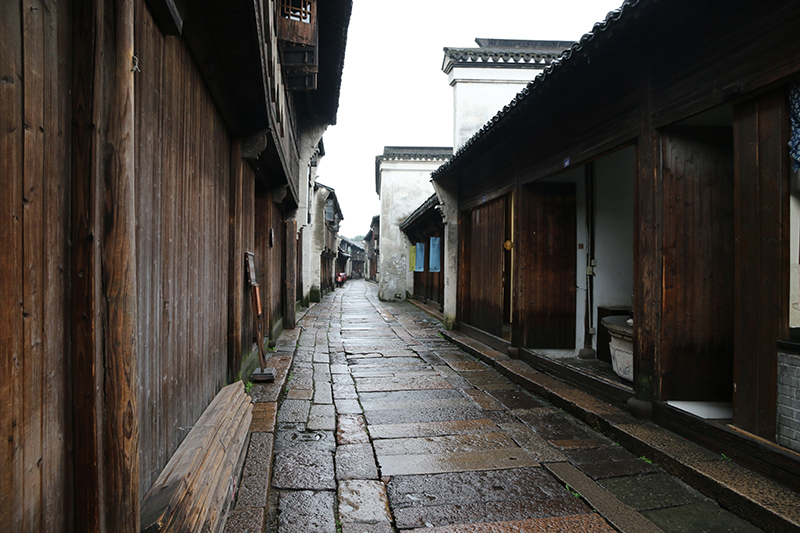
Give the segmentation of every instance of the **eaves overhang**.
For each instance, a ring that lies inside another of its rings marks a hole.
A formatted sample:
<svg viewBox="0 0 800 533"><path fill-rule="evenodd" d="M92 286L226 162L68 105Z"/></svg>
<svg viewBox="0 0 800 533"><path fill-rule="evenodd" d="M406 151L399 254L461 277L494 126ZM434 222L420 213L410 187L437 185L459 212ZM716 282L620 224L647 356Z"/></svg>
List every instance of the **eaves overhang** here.
<svg viewBox="0 0 800 533"><path fill-rule="evenodd" d="M437 161L446 162L452 155L453 147L443 147L385 146L383 154L376 156L375 161L375 173L376 193L380 196L381 170L381 166L383 162L394 161Z"/></svg>
<svg viewBox="0 0 800 533"><path fill-rule="evenodd" d="M538 90L551 84L560 73L579 62L578 59L585 56L590 46L599 46L609 39L614 30L629 19L633 19L642 6L651 3L644 0L625 0L619 8L610 12L604 20L595 24L593 29L561 54L558 59L554 60L505 106L489 121L476 132L452 157L433 172L431 176L433 181L443 181L490 137L497 132L502 130L504 124L514 119L521 109L535 99L535 94Z"/></svg>
<svg viewBox="0 0 800 533"><path fill-rule="evenodd" d="M412 225L421 217L428 212L436 207L440 203L437 194L434 193L402 222L399 227L401 231L405 231L408 227Z"/></svg>

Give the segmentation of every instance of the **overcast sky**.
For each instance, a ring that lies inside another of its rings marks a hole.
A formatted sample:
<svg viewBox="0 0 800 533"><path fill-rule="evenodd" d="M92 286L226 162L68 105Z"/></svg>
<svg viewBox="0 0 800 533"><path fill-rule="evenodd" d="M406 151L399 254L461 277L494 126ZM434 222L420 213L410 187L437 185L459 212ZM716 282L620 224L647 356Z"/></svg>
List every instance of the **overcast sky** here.
<svg viewBox="0 0 800 533"><path fill-rule="evenodd" d="M490 38L575 41L592 29L593 25L622 4L621 0L433 0L355 0L349 28L337 124L329 128L324 136L326 155L319 163L318 181L335 189L344 217L339 234L348 237L367 234L372 216L379 214L379 203L375 188L374 158L383 152L383 146L453 146L452 90L442 69L443 47L476 47L474 38Z"/></svg>

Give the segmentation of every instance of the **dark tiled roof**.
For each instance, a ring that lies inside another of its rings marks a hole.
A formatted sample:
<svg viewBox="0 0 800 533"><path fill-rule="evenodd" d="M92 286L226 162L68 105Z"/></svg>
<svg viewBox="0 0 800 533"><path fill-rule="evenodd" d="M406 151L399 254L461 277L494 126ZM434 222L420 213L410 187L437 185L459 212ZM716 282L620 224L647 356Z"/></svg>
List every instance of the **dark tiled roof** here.
<svg viewBox="0 0 800 533"><path fill-rule="evenodd" d="M615 25L622 17L629 17L631 12L644 3L643 0L624 0L623 4L617 9L610 12L604 20L595 24L593 29L561 54L559 58L553 61L508 104L501 109L498 113L469 139L451 158L432 173L432 177L434 180L446 173L456 163L461 159L471 146L495 129L499 123L503 122L506 117L513 115L515 110L539 87L547 83L553 73L561 68L593 41Z"/></svg>
<svg viewBox="0 0 800 533"><path fill-rule="evenodd" d="M435 193L425 201L400 224L399 228L404 231L405 229L426 212L433 208L440 203L437 195Z"/></svg>
<svg viewBox="0 0 800 533"><path fill-rule="evenodd" d="M315 190L318 188L323 188L329 191L328 198L333 198L336 212L338 212L341 220L344 220L344 217L338 201L338 198L335 192L335 189L318 182L314 183Z"/></svg>
<svg viewBox="0 0 800 533"><path fill-rule="evenodd" d="M386 146L382 155L375 156L375 175L376 193L380 195L380 168L381 162L388 161L441 161L446 162L452 155L453 150L452 147L408 147Z"/></svg>
<svg viewBox="0 0 800 533"><path fill-rule="evenodd" d="M358 249L362 251L364 251L364 247L361 243L357 242L345 237L340 237L340 239L345 242Z"/></svg>
<svg viewBox="0 0 800 533"><path fill-rule="evenodd" d="M443 69L447 74L455 65L477 67L496 66L501 65L506 68L520 67L525 68L542 68L556 59L568 48L575 43L568 41L539 41L496 39L480 39L475 40L479 44L479 48L444 48L445 55Z"/></svg>
<svg viewBox="0 0 800 533"><path fill-rule="evenodd" d="M446 159L452 156L453 151L452 147L400 147L386 146L382 155L376 156L376 161L401 160L431 160Z"/></svg>

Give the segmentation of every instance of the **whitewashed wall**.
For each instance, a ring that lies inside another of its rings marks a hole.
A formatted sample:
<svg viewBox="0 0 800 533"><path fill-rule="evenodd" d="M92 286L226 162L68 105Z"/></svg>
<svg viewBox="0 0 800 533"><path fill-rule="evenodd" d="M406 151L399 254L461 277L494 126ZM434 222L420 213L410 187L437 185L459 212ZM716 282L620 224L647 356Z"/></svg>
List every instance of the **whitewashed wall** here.
<svg viewBox="0 0 800 533"><path fill-rule="evenodd" d="M453 89L454 147L456 151L484 125L515 97L540 71L536 69L523 69L453 68L449 74L449 81Z"/></svg>
<svg viewBox="0 0 800 533"><path fill-rule="evenodd" d="M413 272L409 272L409 241L399 228L400 224L435 192L430 181L430 173L441 165L442 160L426 161L395 160L381 162L380 177L381 226L380 243L378 296L384 301L404 300L407 292L413 291Z"/></svg>

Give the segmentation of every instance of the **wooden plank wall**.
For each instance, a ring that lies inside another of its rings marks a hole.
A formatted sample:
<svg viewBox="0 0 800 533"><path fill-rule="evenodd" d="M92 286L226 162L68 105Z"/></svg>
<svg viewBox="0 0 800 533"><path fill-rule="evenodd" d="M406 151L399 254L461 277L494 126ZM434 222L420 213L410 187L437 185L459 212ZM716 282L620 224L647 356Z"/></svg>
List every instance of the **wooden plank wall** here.
<svg viewBox="0 0 800 533"><path fill-rule="evenodd" d="M255 244L254 248L256 269L256 279L259 285L262 307L262 315L261 324L264 335L268 337L271 328L272 320L271 312L272 308L271 299L272 293L271 286L270 241L271 209L273 205L270 199L270 195L266 188L256 185L254 220L255 228L254 234ZM246 296L249 302L253 294L249 290ZM255 334L252 340L258 342Z"/></svg>
<svg viewBox="0 0 800 533"><path fill-rule="evenodd" d="M273 245L270 249L268 258L271 293L271 302L272 308L271 312L273 319L271 326L274 327L278 320L283 317L284 288L286 251L286 233L285 224L280 206L270 202L271 207L270 214L270 227L273 231Z"/></svg>
<svg viewBox="0 0 800 533"><path fill-rule="evenodd" d="M71 4L64 2L50 5L34 0L3 2L0 6L0 205L0 359L0 432L0 524L13 531L46 531L69 530L72 526L71 398L69 297L70 283L69 237L71 112Z"/></svg>
<svg viewBox="0 0 800 533"><path fill-rule="evenodd" d="M218 390L227 382L228 359L229 233L231 162L231 141L188 49L181 39L163 37L142 0L136 3L136 51L139 69L136 75L137 216L139 296L139 344L141 460L140 497L144 494Z"/></svg>
<svg viewBox="0 0 800 533"><path fill-rule="evenodd" d="M789 263L789 238L787 198L789 194L789 158L788 154L789 118L788 88L783 86L736 106L734 122L734 137L736 145L735 191L736 235L736 319L734 331L735 364L734 369L734 415L737 426L771 440L776 434L777 374L777 340L789 338L788 310L789 278L786 267Z"/></svg>
<svg viewBox="0 0 800 533"><path fill-rule="evenodd" d="M255 223L256 211L256 176L254 170L249 164L244 164L242 171L242 204L241 208L242 230L242 249L239 255L241 262L241 275L245 276L244 263L244 251L254 251L256 247L256 227ZM254 351L254 340L256 336L250 294L250 289L245 282L242 293L241 298L242 309L241 314L242 319L241 326L241 346L243 358ZM266 293L262 293L262 302Z"/></svg>
<svg viewBox="0 0 800 533"><path fill-rule="evenodd" d="M576 277L576 189L574 183L535 183L519 188L517 198L515 248L520 251L515 258L517 300L514 309L516 315L513 322L515 333L514 342L521 346L532 348L575 349L576 307L575 281Z"/></svg>
<svg viewBox="0 0 800 533"><path fill-rule="evenodd" d="M441 272L430 272L430 265L429 254L431 249L430 244L430 237L441 237L441 232L427 237L422 238L426 245L426 256L424 266L424 272L414 272L414 292L415 296L437 303L443 304L444 283L443 284L444 268L444 247L440 246L440 258Z"/></svg>
<svg viewBox="0 0 800 533"><path fill-rule="evenodd" d="M252 314L251 289L246 281L245 252L256 252L255 231L256 224L255 217L255 174L251 166L241 158L241 142L232 142L229 158L231 171L230 188L229 223L228 231L229 239L229 261L228 284L230 297L228 303L228 381L239 380L242 362L253 350L254 327ZM268 295L262 286L262 299Z"/></svg>
<svg viewBox="0 0 800 533"><path fill-rule="evenodd" d="M503 247L506 224L506 198L502 197L472 210L471 221L471 255L470 320L469 324L497 336L502 336L503 314Z"/></svg>
<svg viewBox="0 0 800 533"><path fill-rule="evenodd" d="M733 139L731 128L692 127L688 128L671 128L662 132L664 205L663 236L663 275L661 389L663 399L730 401L732 397L733 371L734 295Z"/></svg>
<svg viewBox="0 0 800 533"><path fill-rule="evenodd" d="M458 215L458 260L457 315L460 322L471 324L471 304L472 296L471 291L472 269L472 252L471 248L472 238L472 217L470 211L460 211Z"/></svg>

